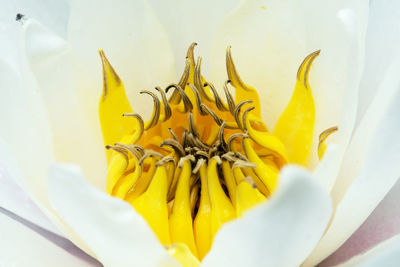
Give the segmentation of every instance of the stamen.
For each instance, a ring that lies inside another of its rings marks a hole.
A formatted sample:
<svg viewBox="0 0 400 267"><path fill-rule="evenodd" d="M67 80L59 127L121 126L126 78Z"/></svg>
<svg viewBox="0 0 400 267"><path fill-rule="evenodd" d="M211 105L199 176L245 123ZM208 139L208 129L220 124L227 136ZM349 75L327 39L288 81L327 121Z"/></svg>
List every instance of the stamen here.
<svg viewBox="0 0 400 267"><path fill-rule="evenodd" d="M240 137L245 138L249 137L248 136L247 134L237 133L232 135L231 135L228 140L227 145L228 143L228 150L231 151L235 151L234 147L233 149L233 145L232 143L235 139Z"/></svg>
<svg viewBox="0 0 400 267"><path fill-rule="evenodd" d="M159 92L160 92L162 99L164 107L164 112L165 116L163 121L167 121L172 115L172 113L171 108L167 99L166 94L160 87L155 87L155 89Z"/></svg>
<svg viewBox="0 0 400 267"><path fill-rule="evenodd" d="M186 58L190 61L194 63L195 63L194 56L194 49L196 45L197 47L197 43L193 42L190 46L187 51Z"/></svg>
<svg viewBox="0 0 400 267"><path fill-rule="evenodd" d="M129 163L129 159L128 155L127 155L125 150L124 150L120 147L112 146L108 145L104 148L113 150L119 153L123 156L127 163Z"/></svg>
<svg viewBox="0 0 400 267"><path fill-rule="evenodd" d="M196 165L194 169L192 171L193 174L197 174L197 173L206 161L205 159L201 158L197 160Z"/></svg>
<svg viewBox="0 0 400 267"><path fill-rule="evenodd" d="M234 115L235 107L235 103L233 98L230 92L229 91L227 84L231 82L231 80L226 80L224 84L224 90L228 105L230 113L233 115Z"/></svg>
<svg viewBox="0 0 400 267"><path fill-rule="evenodd" d="M165 146L169 146L173 148L176 153L177 153L179 157L181 157L185 155L185 153L184 149L180 143L174 139L168 139L162 142L160 146L162 147Z"/></svg>
<svg viewBox="0 0 400 267"><path fill-rule="evenodd" d="M332 134L338 131L338 126L335 126L331 127L322 132L319 136L318 151L318 155L319 159L322 159L323 155L324 156L327 146L325 142L328 137Z"/></svg>
<svg viewBox="0 0 400 267"><path fill-rule="evenodd" d="M139 164L142 165L144 161L147 157L157 157L161 159L163 158L163 155L155 151L151 150L145 150L145 152L142 158L139 160Z"/></svg>
<svg viewBox="0 0 400 267"><path fill-rule="evenodd" d="M243 82L238 73L231 54L231 46L228 46L226 52L226 66L228 74L229 79L232 81L232 85L236 86L235 87L239 86L245 90L248 91L252 91L252 89L250 88Z"/></svg>
<svg viewBox="0 0 400 267"><path fill-rule="evenodd" d="M221 111L228 111L228 109L225 104L220 97L217 92L213 84L209 82L207 82L203 85L205 86L209 86L214 96L216 107Z"/></svg>
<svg viewBox="0 0 400 267"><path fill-rule="evenodd" d="M178 137L177 136L174 132L172 128L168 128L168 129L172 136L176 141L178 141Z"/></svg>
<svg viewBox="0 0 400 267"><path fill-rule="evenodd" d="M254 107L250 107L248 108L243 112L242 117L242 124L244 132L247 132L248 131L247 128L245 120L246 120L247 113L250 112L250 111L255 109Z"/></svg>
<svg viewBox="0 0 400 267"><path fill-rule="evenodd" d="M158 167L166 164L169 162L171 162L175 163L175 159L173 157L169 156L166 156L164 157L156 163L157 168ZM174 166L176 165L174 164L173 164Z"/></svg>
<svg viewBox="0 0 400 267"><path fill-rule="evenodd" d="M185 67L182 75L178 84L181 88L184 88L186 85L189 77L190 71L190 63L188 59L186 59L185 63ZM172 95L169 99L168 101L172 104L178 105L181 100L181 97L178 91L175 90Z"/></svg>
<svg viewBox="0 0 400 267"><path fill-rule="evenodd" d="M308 82L308 78L309 70L312 64L315 59L320 53L321 50L317 50L306 57L301 64L298 70L297 75L297 79L300 81L302 81L306 89L309 89ZM304 69L304 65L306 66Z"/></svg>
<svg viewBox="0 0 400 267"><path fill-rule="evenodd" d="M196 102L200 115L204 116L207 115L207 111L206 113L202 107L201 108L202 103L200 94L194 85L190 83L191 84L188 84L189 86L192 90L194 94L196 101Z"/></svg>
<svg viewBox="0 0 400 267"><path fill-rule="evenodd" d="M181 97L184 105L184 113L186 113L194 108L189 98L182 88L182 87L178 86L180 85L174 84L169 84L165 90L167 92L168 92L170 88L174 88L179 91Z"/></svg>
<svg viewBox="0 0 400 267"><path fill-rule="evenodd" d="M246 161L241 160L237 160L233 163L232 168L233 169L238 167L243 168L256 168L257 165L253 163Z"/></svg>
<svg viewBox="0 0 400 267"><path fill-rule="evenodd" d="M239 118L240 111L242 106L248 103L252 103L252 101L250 100L245 100L247 101L243 101L238 104L235 108L234 113L234 117L238 126L240 126L238 127L244 131L243 126L241 123L240 119Z"/></svg>
<svg viewBox="0 0 400 267"><path fill-rule="evenodd" d="M226 125L226 124L225 120L221 125L219 129L218 136L218 140L219 138L220 145L224 151L227 151L227 145L224 139L224 129Z"/></svg>
<svg viewBox="0 0 400 267"><path fill-rule="evenodd" d="M207 106L205 104L201 104L201 106L214 120L217 124L219 127L223 122L223 120L219 118L215 112Z"/></svg>
<svg viewBox="0 0 400 267"><path fill-rule="evenodd" d="M199 136L197 130L195 129L195 125L193 117L193 115L192 111L190 111L188 116L189 126L189 130L193 135L193 136L198 138Z"/></svg>
<svg viewBox="0 0 400 267"><path fill-rule="evenodd" d="M181 158L178 164L179 168L183 168L183 166L184 162L188 160L189 161L193 163L193 161L194 163L196 159L195 158L193 155L188 155L186 156Z"/></svg>
<svg viewBox="0 0 400 267"><path fill-rule="evenodd" d="M144 128L144 121L140 115L135 113L125 113L121 116L126 117L133 117L137 119L139 123L139 133L137 139L139 140L143 134L145 129Z"/></svg>
<svg viewBox="0 0 400 267"><path fill-rule="evenodd" d="M161 104L160 101L156 95L152 92L147 90L143 90L139 92L141 93L139 94L146 94L150 95L153 99L154 105L154 110L151 118L145 127L145 130L147 130L155 126L158 122L160 115L160 108Z"/></svg>
<svg viewBox="0 0 400 267"><path fill-rule="evenodd" d="M195 67L194 76L194 84L202 97L203 97L209 101L214 103L214 99L209 95L207 93L204 89L202 82L201 75L201 66L202 58L200 57L198 57L197 63Z"/></svg>
<svg viewBox="0 0 400 267"><path fill-rule="evenodd" d="M137 150L136 147L132 146L133 145L128 145L121 143L117 143L119 142L115 143L115 146L124 149L129 152L139 160L143 155L140 150Z"/></svg>

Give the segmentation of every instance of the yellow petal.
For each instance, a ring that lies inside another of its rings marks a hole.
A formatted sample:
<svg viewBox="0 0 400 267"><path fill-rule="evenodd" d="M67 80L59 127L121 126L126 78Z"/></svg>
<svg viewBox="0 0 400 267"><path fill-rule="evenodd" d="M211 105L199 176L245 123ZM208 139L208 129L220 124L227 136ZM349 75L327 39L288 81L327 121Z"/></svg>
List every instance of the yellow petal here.
<svg viewBox="0 0 400 267"><path fill-rule="evenodd" d="M169 246L167 246L167 250L169 254L179 261L184 267L198 267L200 266L200 262L198 261L196 257L194 257L190 250L185 244L179 243L174 243L173 245Z"/></svg>
<svg viewBox="0 0 400 267"><path fill-rule="evenodd" d="M103 50L98 50L102 61L103 71L103 91L99 103L99 116L103 137L104 145L112 145L121 140L125 135L132 134L138 126L136 122L122 116L125 113L132 113L132 109L127 98L123 84L119 77L104 54ZM111 159L112 151L106 150L107 162L110 163Z"/></svg>
<svg viewBox="0 0 400 267"><path fill-rule="evenodd" d="M211 247L212 240L211 227L211 205L207 181L207 164L204 162L200 168L201 190L200 202L199 209L196 216L194 223L194 231L196 244L198 249L199 257L201 259L207 254Z"/></svg>
<svg viewBox="0 0 400 267"><path fill-rule="evenodd" d="M226 53L226 65L228 76L232 84L235 88L235 104L239 103L243 101L249 100L253 101L251 105L255 107L255 112L256 117L261 118L261 110L259 96L257 90L243 82L238 73L231 54L231 47L228 45Z"/></svg>
<svg viewBox="0 0 400 267"><path fill-rule="evenodd" d="M236 210L238 217L242 216L244 212L252 208L266 199L264 195L261 194L254 183L251 179L250 177L247 177L241 181L240 184L238 184L236 193L237 197Z"/></svg>
<svg viewBox="0 0 400 267"><path fill-rule="evenodd" d="M191 164L190 160L184 160L183 167L179 179L178 185L176 190L172 213L170 216L169 221L171 241L173 243L183 243L188 246L194 256L195 255L197 258L197 250L194 239L193 226L192 221L190 201L190 192Z"/></svg>
<svg viewBox="0 0 400 267"><path fill-rule="evenodd" d="M212 235L214 236L221 226L225 223L235 218L236 216L236 212L231 202L225 193L220 183L219 177L218 175L217 164L220 160L217 155L210 160L207 171L208 186L210 199L211 203L211 227Z"/></svg>
<svg viewBox="0 0 400 267"><path fill-rule="evenodd" d="M168 218L167 195L167 172L166 167L163 165L157 167L155 174L149 187L145 193L144 193L133 202L133 205L137 211L139 213L144 217L159 239L162 244L170 244L170 239Z"/></svg>
<svg viewBox="0 0 400 267"><path fill-rule="evenodd" d="M315 51L305 58L300 67L297 74L297 80L293 94L289 103L280 117L275 128L274 133L283 143L287 150L290 163L291 162L307 166L311 148L315 118L315 108L314 101L311 89L308 83L308 76L313 60L319 55L320 51Z"/></svg>

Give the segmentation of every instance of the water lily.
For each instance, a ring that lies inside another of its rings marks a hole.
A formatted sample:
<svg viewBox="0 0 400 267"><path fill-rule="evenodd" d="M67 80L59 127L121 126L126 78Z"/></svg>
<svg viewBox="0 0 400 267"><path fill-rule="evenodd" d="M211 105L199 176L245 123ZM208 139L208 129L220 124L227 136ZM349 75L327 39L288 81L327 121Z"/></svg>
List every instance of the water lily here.
<svg viewBox="0 0 400 267"><path fill-rule="evenodd" d="M0 161L7 172L50 220L52 225L27 212L27 219L64 237L106 266L173 266L179 263L188 266L245 266L312 266L318 264L342 245L366 219L396 182L400 172L399 115L399 55L397 51L399 18L392 13L398 4L384 6L366 1L258 1L249 0L241 2L166 3L158 1L77 1L39 6L19 4L7 6L1 14L2 54L0 58L1 118ZM398 263L399 236L395 236L370 251L349 261L346 267L364 263L368 266ZM210 219L195 220L205 209L204 195L208 197ZM8 197L3 208L20 210ZM43 255L43 262L57 254L50 248L52 255ZM13 225L11 229L16 233L21 229Z"/></svg>

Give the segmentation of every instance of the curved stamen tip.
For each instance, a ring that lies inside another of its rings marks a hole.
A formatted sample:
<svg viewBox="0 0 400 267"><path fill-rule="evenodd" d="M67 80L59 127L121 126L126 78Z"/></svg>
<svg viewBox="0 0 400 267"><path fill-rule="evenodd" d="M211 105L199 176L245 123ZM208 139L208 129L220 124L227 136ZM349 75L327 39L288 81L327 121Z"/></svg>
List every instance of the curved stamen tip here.
<svg viewBox="0 0 400 267"><path fill-rule="evenodd" d="M220 157L221 156L215 155L217 156L213 156L212 159L214 159L217 163L219 165L223 164L222 163L222 161Z"/></svg>
<svg viewBox="0 0 400 267"><path fill-rule="evenodd" d="M195 162L196 160L196 159L193 155L189 154L191 155L188 155L184 157L181 158L178 164L179 169L180 168L184 168L183 167L185 161Z"/></svg>
<svg viewBox="0 0 400 267"><path fill-rule="evenodd" d="M309 89L308 84L308 76L310 69L311 66L316 57L320 55L321 50L317 50L308 55L303 61L300 66L297 73L297 80L303 83L306 89Z"/></svg>

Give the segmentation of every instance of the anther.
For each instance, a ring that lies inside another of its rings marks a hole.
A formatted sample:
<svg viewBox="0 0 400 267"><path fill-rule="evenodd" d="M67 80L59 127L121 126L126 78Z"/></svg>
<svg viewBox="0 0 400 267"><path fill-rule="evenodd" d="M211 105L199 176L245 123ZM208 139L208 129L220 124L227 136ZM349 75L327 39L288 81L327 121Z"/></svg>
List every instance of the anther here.
<svg viewBox="0 0 400 267"><path fill-rule="evenodd" d="M145 150L145 154L143 156L139 161L139 164L142 165L144 161L147 157L157 157L161 159L163 158L163 155L155 151L151 150Z"/></svg>
<svg viewBox="0 0 400 267"><path fill-rule="evenodd" d="M188 116L189 124L189 130L193 135L193 136L198 138L199 136L196 129L195 130L195 125L193 117L193 115L192 111L190 111Z"/></svg>
<svg viewBox="0 0 400 267"><path fill-rule="evenodd" d="M145 128L144 130L144 121L142 117L138 114L134 113L125 113L121 116L128 117L133 117L137 119L139 123L140 135L138 139L141 137L144 132Z"/></svg>
<svg viewBox="0 0 400 267"><path fill-rule="evenodd" d="M221 111L228 111L228 107L227 109L225 102L224 104L222 100L220 97L217 92L217 91L212 83L207 82L203 85L205 86L209 86L214 96L216 107Z"/></svg>
<svg viewBox="0 0 400 267"><path fill-rule="evenodd" d="M147 126L145 126L145 130L147 130L155 126L158 122L160 115L160 108L161 104L160 101L156 95L152 92L147 90L142 90L144 91L140 91L140 94L146 94L150 95L153 99L154 105L154 111L150 120Z"/></svg>
<svg viewBox="0 0 400 267"><path fill-rule="evenodd" d="M184 148L182 146L179 142L173 139L167 139L161 143L160 147L167 146L169 146L173 148L174 150L179 156L180 157L184 156L185 154Z"/></svg>
<svg viewBox="0 0 400 267"><path fill-rule="evenodd" d="M255 168L257 167L254 163L248 162L241 160L237 160L233 163L232 167L232 171L235 168Z"/></svg>
<svg viewBox="0 0 400 267"><path fill-rule="evenodd" d="M202 103L200 94L199 92L194 85L194 84L189 83L188 86L189 84L189 86L192 90L194 94L196 100L196 104L198 108L200 115L204 116L207 115L207 111L206 113L202 107L201 108Z"/></svg>
<svg viewBox="0 0 400 267"><path fill-rule="evenodd" d="M137 158L138 160L144 155L134 147L130 146L126 144L120 143L119 144L118 142L114 144L116 145L114 146L119 147L127 151Z"/></svg>
<svg viewBox="0 0 400 267"><path fill-rule="evenodd" d="M129 162L129 158L125 150L119 147L107 145L105 148L108 149L113 150L119 153L123 156L127 163Z"/></svg>
<svg viewBox="0 0 400 267"><path fill-rule="evenodd" d="M166 164L169 162L175 162L174 158L170 156L166 156L164 157L156 163L157 168L158 167ZM175 164L174 165L175 167Z"/></svg>
<svg viewBox="0 0 400 267"><path fill-rule="evenodd" d="M213 99L208 95L204 89L201 78L201 66L202 58L200 57L198 57L197 63L195 67L194 76L194 84L198 90L202 97L203 97L209 101L214 103L214 99Z"/></svg>
<svg viewBox="0 0 400 267"><path fill-rule="evenodd" d="M250 112L250 111L255 109L255 107L250 107L246 109L243 113L242 117L242 121L243 131L246 132L247 132L246 121L247 113Z"/></svg>
<svg viewBox="0 0 400 267"><path fill-rule="evenodd" d="M241 124L239 117L240 111L242 106L248 103L252 103L252 101L250 100L246 100L241 102L235 107L234 116L235 119L237 124L240 128L240 129L244 130L242 125Z"/></svg>
<svg viewBox="0 0 400 267"><path fill-rule="evenodd" d="M193 106L189 98L182 88L182 87L177 84L171 84L166 87L165 91L168 92L170 88L174 88L179 91L180 94L184 105L184 111L185 113L193 109Z"/></svg>
<svg viewBox="0 0 400 267"><path fill-rule="evenodd" d="M214 111L207 106L203 104L201 104L201 106L213 119L219 126L223 123L222 119L220 119Z"/></svg>
<svg viewBox="0 0 400 267"><path fill-rule="evenodd" d="M231 135L228 140L227 143L229 152L230 151L234 151L233 147L232 146L233 144L232 143L235 139L240 137L245 138L249 136L247 134L237 133L232 135Z"/></svg>
<svg viewBox="0 0 400 267"><path fill-rule="evenodd" d="M172 128L168 128L168 129L171 134L174 140L175 139L177 141L178 141L178 137L177 136L174 132Z"/></svg>
<svg viewBox="0 0 400 267"><path fill-rule="evenodd" d="M188 155L186 156L181 158L178 164L179 169L180 168L184 168L183 167L184 162L188 160L193 163L194 161L195 163L196 158L192 155Z"/></svg>
<svg viewBox="0 0 400 267"><path fill-rule="evenodd" d="M220 144L220 145L224 151L227 151L227 147L226 143L224 139L224 129L226 125L226 123L224 120L223 122L219 128L218 135L219 140Z"/></svg>
<svg viewBox="0 0 400 267"><path fill-rule="evenodd" d="M199 171L201 167L206 161L205 159L201 158L197 160L195 168L192 170L192 173L195 174Z"/></svg>
<svg viewBox="0 0 400 267"><path fill-rule="evenodd" d="M164 116L164 121L167 121L172 115L171 107L170 106L167 99L166 94L160 87L155 87L155 89L159 92L160 92L162 99L164 108L165 118Z"/></svg>
<svg viewBox="0 0 400 267"><path fill-rule="evenodd" d="M229 91L227 84L231 82L232 81L228 80L224 83L224 90L228 105L230 113L233 115L234 115L235 107L235 103L233 98L230 92Z"/></svg>

